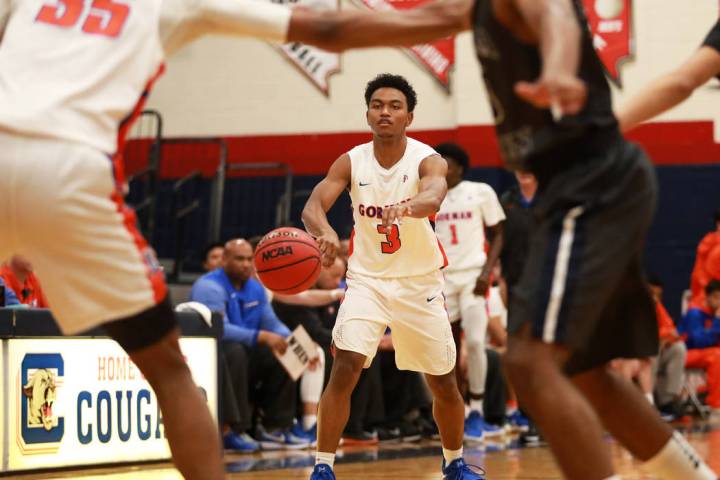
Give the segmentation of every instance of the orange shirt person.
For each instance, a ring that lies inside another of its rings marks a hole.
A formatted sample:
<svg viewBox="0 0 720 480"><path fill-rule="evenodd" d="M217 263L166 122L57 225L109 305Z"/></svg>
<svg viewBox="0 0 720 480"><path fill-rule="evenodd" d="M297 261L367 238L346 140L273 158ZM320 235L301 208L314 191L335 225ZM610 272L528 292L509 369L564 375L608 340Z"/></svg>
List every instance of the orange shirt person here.
<svg viewBox="0 0 720 480"><path fill-rule="evenodd" d="M21 303L27 305L32 308L49 308L47 301L39 282L33 271L32 264L21 256L15 255L1 266L0 275L7 286L15 292Z"/></svg>
<svg viewBox="0 0 720 480"><path fill-rule="evenodd" d="M717 230L707 233L698 245L696 252L696 259L691 276L691 306L702 307L705 303L705 287L712 279L720 280L720 208L714 214L716 229Z"/></svg>

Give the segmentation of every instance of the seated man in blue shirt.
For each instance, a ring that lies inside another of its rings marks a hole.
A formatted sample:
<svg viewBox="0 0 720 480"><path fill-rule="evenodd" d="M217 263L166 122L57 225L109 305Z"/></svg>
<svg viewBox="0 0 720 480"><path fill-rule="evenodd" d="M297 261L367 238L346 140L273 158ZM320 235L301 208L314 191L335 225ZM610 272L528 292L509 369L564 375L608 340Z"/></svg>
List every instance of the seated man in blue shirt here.
<svg viewBox="0 0 720 480"><path fill-rule="evenodd" d="M291 434L289 430L292 426L296 410L296 386L272 353L283 354L287 348L286 338L291 332L277 317L269 304L264 287L252 277L253 269L253 248L244 238L228 241L223 251L223 266L206 274L196 281L191 291L190 299L204 304L209 308L224 315L224 327L223 348L233 380L240 412L246 415L249 411L247 393L261 412L261 424L256 427L256 438L264 449L288 448L305 448L308 442Z"/></svg>
<svg viewBox="0 0 720 480"><path fill-rule="evenodd" d="M705 402L716 412L720 412L720 281L711 280L705 288L706 295L704 308L693 307L688 310L678 329L679 333L686 339L687 353L685 364L685 368L698 368L706 371L708 395Z"/></svg>
<svg viewBox="0 0 720 480"><path fill-rule="evenodd" d="M18 298L14 291L10 288L6 286L2 278L0 276L0 290L4 290L4 297L0 299L0 307L6 306L7 307L21 305L21 303Z"/></svg>

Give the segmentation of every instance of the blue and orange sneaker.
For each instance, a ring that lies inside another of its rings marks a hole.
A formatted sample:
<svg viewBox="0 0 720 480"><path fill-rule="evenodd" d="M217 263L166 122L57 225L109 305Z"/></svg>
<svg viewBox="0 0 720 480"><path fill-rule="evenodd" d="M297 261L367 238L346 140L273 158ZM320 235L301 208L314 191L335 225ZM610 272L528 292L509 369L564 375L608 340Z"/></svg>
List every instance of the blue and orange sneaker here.
<svg viewBox="0 0 720 480"><path fill-rule="evenodd" d="M316 464L309 480L337 480L334 473L332 467L326 464Z"/></svg>
<svg viewBox="0 0 720 480"><path fill-rule="evenodd" d="M485 480L485 474L484 470L477 466L473 465L469 465L465 463L464 459L461 458L453 460L447 467L445 461L443 458L442 467L443 480ZM474 469L479 471L479 472L472 470Z"/></svg>

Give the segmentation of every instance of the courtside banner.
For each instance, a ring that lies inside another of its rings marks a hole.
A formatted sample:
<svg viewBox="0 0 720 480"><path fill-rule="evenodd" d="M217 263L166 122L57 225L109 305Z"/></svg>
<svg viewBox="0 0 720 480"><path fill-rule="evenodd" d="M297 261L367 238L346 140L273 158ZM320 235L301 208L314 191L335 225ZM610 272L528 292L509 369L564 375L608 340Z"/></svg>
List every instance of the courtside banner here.
<svg viewBox="0 0 720 480"><path fill-rule="evenodd" d="M455 54L454 37L449 37L429 43L412 46L408 49L403 49L410 53L412 57L421 63L440 83L449 93L450 80L449 77L455 62ZM429 0L361 0L363 4L370 8L376 10L401 9L409 9L416 8Z"/></svg>
<svg viewBox="0 0 720 480"><path fill-rule="evenodd" d="M294 65L318 88L327 96L329 92L329 79L332 74L340 72L340 55L298 42L284 44L278 47L285 57ZM267 0L273 3L278 3L290 6L304 6L310 8L322 10L339 10L339 0Z"/></svg>
<svg viewBox="0 0 720 480"><path fill-rule="evenodd" d="M9 471L79 465L164 459L170 458L170 451L164 436L164 428L156 396L126 353L112 339L13 339L4 341L7 352L7 414L3 427L7 443L8 463L6 467ZM217 360L216 341L211 338L181 338L180 343L195 380L206 396L213 416L217 419Z"/></svg>
<svg viewBox="0 0 720 480"><path fill-rule="evenodd" d="M584 7L591 32L593 36L593 45L609 76L620 87L621 82L619 69L622 63L633 54L633 43L631 33L631 14L632 4L631 0L583 0Z"/></svg>

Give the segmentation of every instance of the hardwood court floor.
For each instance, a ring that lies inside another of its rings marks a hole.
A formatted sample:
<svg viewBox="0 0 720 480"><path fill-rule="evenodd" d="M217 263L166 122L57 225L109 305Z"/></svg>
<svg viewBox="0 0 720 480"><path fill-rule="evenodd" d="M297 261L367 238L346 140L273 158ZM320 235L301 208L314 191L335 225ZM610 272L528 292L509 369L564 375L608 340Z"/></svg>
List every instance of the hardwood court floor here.
<svg viewBox="0 0 720 480"><path fill-rule="evenodd" d="M364 448L344 449L342 458L336 466L336 474L340 480L362 480L399 479L436 480L440 478L439 470L440 456L437 442L425 442L418 444L401 444L378 448ZM504 442L466 448L466 460L470 463L483 466L487 472L487 480L540 480L561 478L548 447L517 448L517 442L509 438ZM308 479L313 461L311 452L271 452L248 455L227 455L226 460L229 479L252 480ZM15 478L22 480L76 479L91 480L175 480L183 478L167 464L148 465L53 473L23 475ZM693 424L687 433L691 442L715 471L720 472L720 425ZM625 480L647 480L651 478L640 473L636 463L626 451L613 441L608 439L616 467Z"/></svg>

